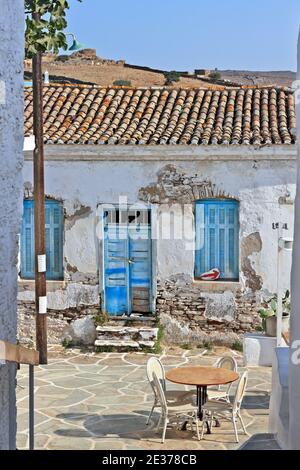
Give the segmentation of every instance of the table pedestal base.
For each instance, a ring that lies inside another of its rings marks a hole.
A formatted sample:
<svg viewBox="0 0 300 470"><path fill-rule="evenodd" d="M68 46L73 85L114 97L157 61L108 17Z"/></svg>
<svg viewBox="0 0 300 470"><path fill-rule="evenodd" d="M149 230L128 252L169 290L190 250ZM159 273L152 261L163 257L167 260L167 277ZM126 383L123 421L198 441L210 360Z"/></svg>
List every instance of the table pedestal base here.
<svg viewBox="0 0 300 470"><path fill-rule="evenodd" d="M197 396L198 416L199 418L202 422L203 416L202 408L205 403L206 403L208 398L207 391L207 386L197 386ZM207 430L207 434L211 434L211 430L208 421L206 421Z"/></svg>

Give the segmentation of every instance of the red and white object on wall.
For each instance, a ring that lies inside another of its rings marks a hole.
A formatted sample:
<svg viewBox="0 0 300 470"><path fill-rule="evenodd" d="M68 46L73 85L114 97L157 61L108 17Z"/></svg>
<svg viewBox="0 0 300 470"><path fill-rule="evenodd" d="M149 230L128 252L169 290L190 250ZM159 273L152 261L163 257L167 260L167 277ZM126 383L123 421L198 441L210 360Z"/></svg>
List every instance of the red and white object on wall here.
<svg viewBox="0 0 300 470"><path fill-rule="evenodd" d="M220 272L218 268L214 268L209 271L202 274L200 277L201 280L217 280L220 276Z"/></svg>

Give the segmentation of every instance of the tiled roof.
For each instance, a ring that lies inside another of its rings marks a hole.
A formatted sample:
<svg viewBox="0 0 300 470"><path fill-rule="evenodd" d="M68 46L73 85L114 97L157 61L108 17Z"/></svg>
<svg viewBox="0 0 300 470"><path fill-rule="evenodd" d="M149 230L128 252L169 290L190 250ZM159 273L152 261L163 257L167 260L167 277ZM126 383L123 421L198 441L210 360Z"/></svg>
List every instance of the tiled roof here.
<svg viewBox="0 0 300 470"><path fill-rule="evenodd" d="M87 86L51 85L44 87L44 126L45 142L49 144L110 144L127 145L144 144L148 145L167 144L187 144L196 145L219 144L291 144L295 142L296 117L293 93L289 89L261 88L229 89L225 90L153 88L106 88ZM25 88L25 136L32 134L32 88Z"/></svg>

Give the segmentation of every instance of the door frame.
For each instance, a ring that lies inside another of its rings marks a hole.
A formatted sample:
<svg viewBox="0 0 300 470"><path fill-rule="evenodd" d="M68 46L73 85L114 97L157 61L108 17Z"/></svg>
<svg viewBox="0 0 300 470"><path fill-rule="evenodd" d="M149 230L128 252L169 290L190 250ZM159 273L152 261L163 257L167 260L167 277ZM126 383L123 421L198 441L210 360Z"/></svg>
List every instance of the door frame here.
<svg viewBox="0 0 300 470"><path fill-rule="evenodd" d="M146 210L150 210L151 250L150 256L151 258L150 262L151 268L151 278L149 292L150 314L155 315L156 309L157 283L156 281L157 277L157 238L152 235L157 233L157 205L151 204L138 203L128 204L126 203L126 208L139 208ZM105 283L105 276L104 272L105 268L104 232L104 211L114 208L118 208L119 204L108 203L103 204L98 204L97 209L96 236L98 239L98 261L99 293L101 297L101 308L102 312L106 312ZM122 204L121 209L125 208Z"/></svg>

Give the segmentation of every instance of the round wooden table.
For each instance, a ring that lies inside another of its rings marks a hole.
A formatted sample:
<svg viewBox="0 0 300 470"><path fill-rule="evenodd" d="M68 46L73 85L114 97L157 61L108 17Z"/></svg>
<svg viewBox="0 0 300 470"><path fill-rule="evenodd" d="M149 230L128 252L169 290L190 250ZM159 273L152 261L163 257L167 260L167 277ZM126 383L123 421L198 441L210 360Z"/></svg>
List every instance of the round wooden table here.
<svg viewBox="0 0 300 470"><path fill-rule="evenodd" d="M198 415L201 420L203 415L202 411L202 407L207 400L207 387L212 386L223 385L231 383L235 381L239 378L239 374L233 371L223 368L203 366L186 366L169 370L166 374L166 379L174 383L188 385L196 386L197 390L197 397ZM207 425L208 432L210 433L210 429Z"/></svg>

